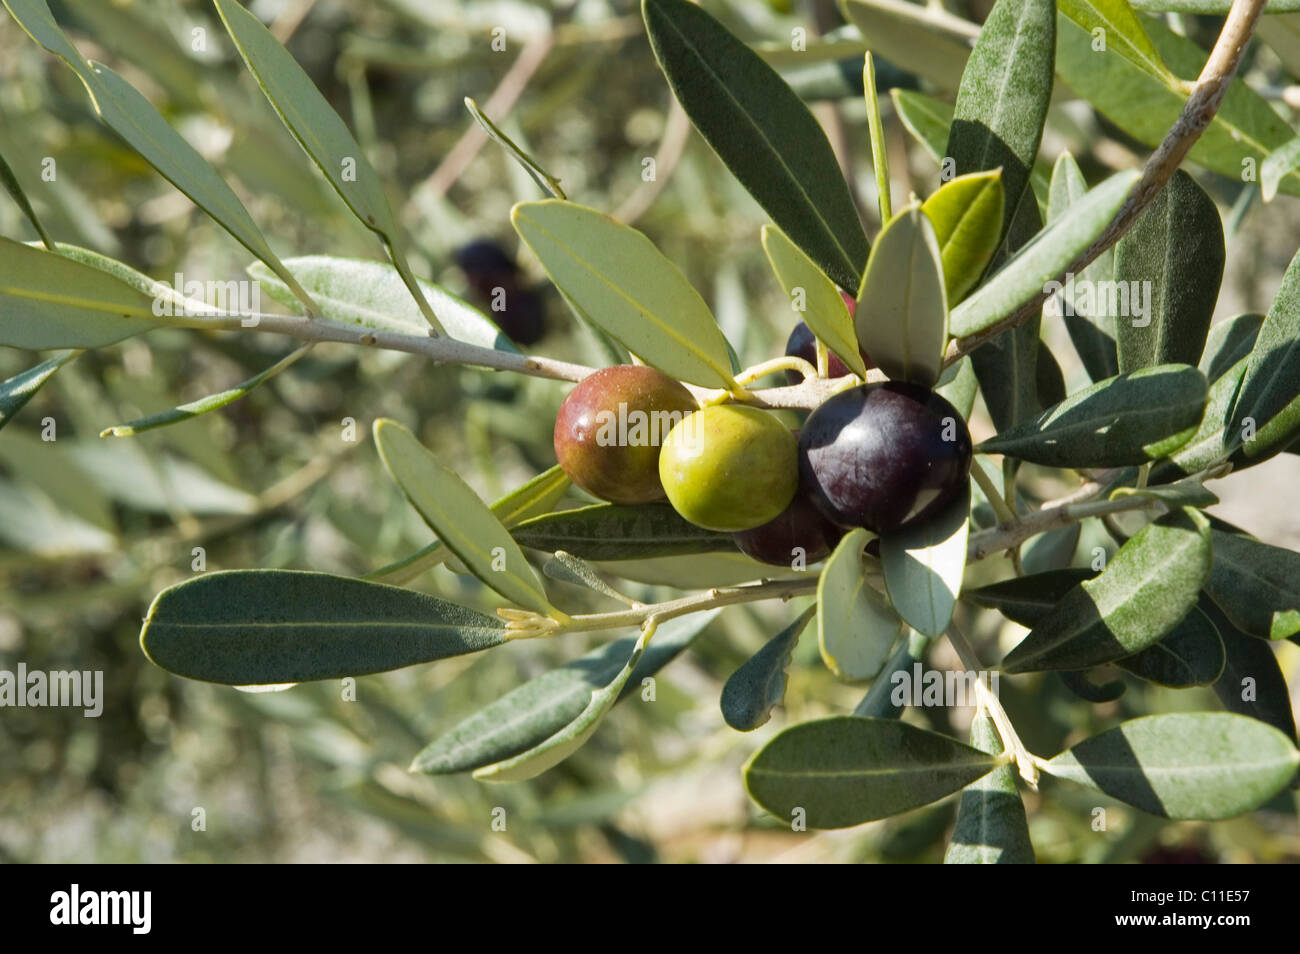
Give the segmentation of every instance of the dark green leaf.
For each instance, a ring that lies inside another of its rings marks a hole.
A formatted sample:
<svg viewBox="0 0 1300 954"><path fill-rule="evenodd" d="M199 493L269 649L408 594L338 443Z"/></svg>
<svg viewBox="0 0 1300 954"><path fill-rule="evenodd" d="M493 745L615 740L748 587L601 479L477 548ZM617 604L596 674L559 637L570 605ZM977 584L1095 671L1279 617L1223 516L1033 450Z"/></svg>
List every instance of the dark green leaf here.
<svg viewBox="0 0 1300 954"><path fill-rule="evenodd" d="M55 244L41 223L16 177L7 161L0 154L0 182L30 222L48 250L54 250Z"/></svg>
<svg viewBox="0 0 1300 954"><path fill-rule="evenodd" d="M1034 856L1024 806L1016 785L1014 769L1008 764L999 767L967 787L961 795L956 825L944 858L944 864L1034 864ZM980 711L971 723L970 746L999 757L1004 748L991 718Z"/></svg>
<svg viewBox="0 0 1300 954"><path fill-rule="evenodd" d="M739 731L751 731L765 724L770 718L772 709L784 699L791 656L801 634L818 609L815 605L808 608L789 626L774 637L729 677L723 688L720 701L721 710L727 724Z"/></svg>
<svg viewBox="0 0 1300 954"><path fill-rule="evenodd" d="M1213 685L1214 692L1229 711L1258 719L1275 727L1293 741L1296 737L1296 726L1292 710L1289 690L1274 651L1269 644L1244 633L1227 618L1213 601L1203 598L1199 604L1218 630L1225 652L1225 665L1221 676Z"/></svg>
<svg viewBox="0 0 1300 954"><path fill-rule="evenodd" d="M504 642L504 623L483 614L421 593L328 574L280 570L236 570L210 573L179 583L157 594L141 632L141 647L154 664L187 678L233 685L278 684L355 676L396 669L490 648Z"/></svg>
<svg viewBox="0 0 1300 954"><path fill-rule="evenodd" d="M636 642L636 637L627 637L603 645L584 656L527 681L493 703L462 720L426 746L415 758L411 770L432 774L448 774L468 771L505 760L532 748L573 722L588 704L592 692L610 683L624 666ZM654 675L675 658L716 616L720 609L691 615L662 623L624 688L620 700L641 690L641 680Z"/></svg>
<svg viewBox="0 0 1300 954"><path fill-rule="evenodd" d="M618 560L718 552L735 552L731 535L703 529L687 522L668 504L625 505L598 504L590 506L548 514L524 521L511 531L520 546L550 552L563 550L587 560Z"/></svg>
<svg viewBox="0 0 1300 954"><path fill-rule="evenodd" d="M1005 197L1003 228L1004 234L1028 183L1038 150L1054 80L1056 14L1054 0L998 0L986 19L962 77L946 154L954 159L958 175L1001 168Z"/></svg>
<svg viewBox="0 0 1300 954"><path fill-rule="evenodd" d="M1163 365L1113 377L1081 390L1033 420L1003 432L979 446L980 453L998 453L1039 464L1062 467L1118 467L1158 459L1179 447L1192 436L1203 415L1207 394L1206 378L1195 368L1183 365Z"/></svg>
<svg viewBox="0 0 1300 954"><path fill-rule="evenodd" d="M855 715L879 718L899 718L905 707L897 703L895 694L898 684L895 678L896 674L906 674L908 679L913 678L914 666L923 660L929 638L910 630L885 666L873 681L871 688L854 710Z"/></svg>
<svg viewBox="0 0 1300 954"><path fill-rule="evenodd" d="M1045 768L1050 774L1092 787L1141 810L1166 818L1215 820L1229 818L1257 808L1284 788L1294 776L1300 757L1292 741L1276 729L1254 719L1228 713L1181 713L1138 718L1080 743L1052 759Z"/></svg>
<svg viewBox="0 0 1300 954"><path fill-rule="evenodd" d="M76 352L67 352L43 362L0 383L0 428L4 427L50 378L66 363L76 357Z"/></svg>
<svg viewBox="0 0 1300 954"><path fill-rule="evenodd" d="M1217 681L1225 666L1224 647L1214 624L1206 614L1194 607L1170 633L1154 644L1134 655L1117 661L1116 665L1145 680L1172 688L1185 688L1210 685Z"/></svg>
<svg viewBox="0 0 1300 954"><path fill-rule="evenodd" d="M654 53L676 96L698 130L778 226L841 287L856 290L870 249L846 184L826 136L810 112L774 70L705 11L686 0L643 0L642 9Z"/></svg>
<svg viewBox="0 0 1300 954"><path fill-rule="evenodd" d="M873 719L856 716L835 716L798 724L779 733L750 759L745 768L745 785L752 798L778 818L789 823L803 811L807 827L821 829L846 827L894 815L931 803L957 791L991 771L999 762L996 758L950 738L891 719Z"/></svg>
<svg viewBox="0 0 1300 954"><path fill-rule="evenodd" d="M962 595L979 606L998 610L1007 618L1021 625L1032 628L1042 621L1063 598L1080 584L1097 576L1094 571L1084 568L1066 568L1016 577L968 591Z"/></svg>
<svg viewBox="0 0 1300 954"><path fill-rule="evenodd" d="M1249 634L1264 639L1283 639L1300 632L1300 552L1269 545L1244 535L1215 530L1211 531L1214 553L1214 564L1205 587L1208 594L1235 626Z"/></svg>
<svg viewBox="0 0 1300 954"><path fill-rule="evenodd" d="M1291 262L1255 341L1231 418L1234 427L1245 427L1248 419L1253 422L1254 438L1242 442L1242 453L1247 460L1256 461L1265 460L1287 447L1300 433L1300 252Z"/></svg>
<svg viewBox="0 0 1300 954"><path fill-rule="evenodd" d="M1209 522L1197 511L1186 508L1170 513L1145 527L1127 541L1100 575L1069 591L1003 660L1002 668L1008 672L1090 668L1140 652L1174 629L1195 604L1200 589L1209 575L1212 558Z"/></svg>
<svg viewBox="0 0 1300 954"><path fill-rule="evenodd" d="M1265 317L1257 313L1245 313L1211 326L1199 365L1209 381L1216 381L1241 360L1249 356Z"/></svg>
<svg viewBox="0 0 1300 954"><path fill-rule="evenodd" d="M958 90L973 41L979 35L976 25L948 13L944 9L893 0L844 0L842 6L845 14L857 27L871 49L906 71L926 79L943 90Z"/></svg>
<svg viewBox="0 0 1300 954"><path fill-rule="evenodd" d="M1115 247L1114 269L1120 289L1128 288L1128 308L1115 309L1120 372L1126 372L1161 364L1196 364L1200 359L1218 296L1225 258L1222 222L1214 202L1187 173L1179 170Z"/></svg>

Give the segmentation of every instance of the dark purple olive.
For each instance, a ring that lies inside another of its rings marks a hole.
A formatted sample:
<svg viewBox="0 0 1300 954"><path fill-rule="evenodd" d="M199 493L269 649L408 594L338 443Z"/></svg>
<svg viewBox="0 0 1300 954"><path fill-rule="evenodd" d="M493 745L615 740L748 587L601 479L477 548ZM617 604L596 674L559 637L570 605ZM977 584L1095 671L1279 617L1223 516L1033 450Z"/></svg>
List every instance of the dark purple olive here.
<svg viewBox="0 0 1300 954"><path fill-rule="evenodd" d="M546 330L544 301L537 291L529 287L513 257L495 240L481 238L462 247L455 252L456 263L464 273L475 301L515 344L533 345L542 338Z"/></svg>
<svg viewBox="0 0 1300 954"><path fill-rule="evenodd" d="M804 494L797 492L791 502L781 514L769 522L753 529L732 534L733 540L741 551L755 560L772 565L794 567L797 559L804 567L827 557L844 534L844 530L826 519Z"/></svg>
<svg viewBox="0 0 1300 954"><path fill-rule="evenodd" d="M827 518L844 527L860 526L879 534L923 521L943 509L967 484L972 456L971 436L961 415L948 401L926 388L902 381L855 387L834 396L815 410L803 425L799 441L800 481L814 503Z"/></svg>
<svg viewBox="0 0 1300 954"><path fill-rule="evenodd" d="M787 341L785 352L786 356L796 356L802 358L815 367L817 363L816 338L805 322L799 322L792 331ZM828 378L842 377L852 372L837 355L830 351L828 355ZM786 370L786 378L790 385L800 384L804 377L794 370ZM874 366L870 359L864 352L859 351L868 370Z"/></svg>

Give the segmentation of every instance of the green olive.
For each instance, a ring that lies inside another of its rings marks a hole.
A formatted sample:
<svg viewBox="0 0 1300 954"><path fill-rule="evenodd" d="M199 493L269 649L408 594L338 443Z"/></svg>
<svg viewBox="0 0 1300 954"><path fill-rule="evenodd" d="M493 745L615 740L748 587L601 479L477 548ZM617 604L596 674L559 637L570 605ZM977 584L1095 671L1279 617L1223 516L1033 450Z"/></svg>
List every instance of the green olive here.
<svg viewBox="0 0 1300 954"><path fill-rule="evenodd" d="M685 519L701 527L724 532L737 532L760 526L780 515L791 501L798 485L797 444L789 428L769 412L744 406L722 405L703 409L687 417L671 431L662 446L659 461L659 477L671 504Z"/></svg>

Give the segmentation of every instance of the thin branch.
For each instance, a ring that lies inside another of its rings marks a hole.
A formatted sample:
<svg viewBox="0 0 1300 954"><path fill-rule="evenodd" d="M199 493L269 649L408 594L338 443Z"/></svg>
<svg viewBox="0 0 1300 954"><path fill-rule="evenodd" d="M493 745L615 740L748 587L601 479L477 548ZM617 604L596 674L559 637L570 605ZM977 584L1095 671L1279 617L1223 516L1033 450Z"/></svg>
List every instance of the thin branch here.
<svg viewBox="0 0 1300 954"><path fill-rule="evenodd" d="M1057 277L1063 282L1068 274L1077 274L1120 239L1171 178L1192 147L1213 119L1231 83L1245 48L1266 5L1266 0L1234 0L1221 32L1181 113L1158 148L1149 158L1141 176L1118 213L1098 238ZM972 335L950 343L944 363L951 364L1001 333L1029 319L1050 295L1044 290L1001 321Z"/></svg>

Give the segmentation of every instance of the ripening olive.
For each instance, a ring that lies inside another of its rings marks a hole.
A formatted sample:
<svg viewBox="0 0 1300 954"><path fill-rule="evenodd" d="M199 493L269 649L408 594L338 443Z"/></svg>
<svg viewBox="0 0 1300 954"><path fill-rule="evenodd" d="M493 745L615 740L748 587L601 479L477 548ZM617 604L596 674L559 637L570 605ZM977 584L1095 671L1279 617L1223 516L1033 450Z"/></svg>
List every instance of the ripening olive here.
<svg viewBox="0 0 1300 954"><path fill-rule="evenodd" d="M801 481L822 513L841 526L861 526L880 534L933 517L962 490L968 479L972 453L970 436L961 414L942 397L917 384L892 382L860 386L833 396L812 413L803 426L799 440L799 464Z"/></svg>
<svg viewBox="0 0 1300 954"><path fill-rule="evenodd" d="M799 322L792 331L787 341L785 352L786 356L795 356L803 358L816 368L817 362L817 342L816 338L805 322ZM853 373L834 352L828 352L828 378L837 378ZM789 384L796 385L802 381L802 375L793 370L786 370L786 377ZM858 349L868 370L875 366L865 352ZM853 309L850 305L850 315Z"/></svg>
<svg viewBox="0 0 1300 954"><path fill-rule="evenodd" d="M620 504L638 504L664 499L664 491L660 483L658 464L661 444L674 426L699 408L696 400L680 382L650 367L628 365L605 368L586 377L567 395L557 415L554 432L554 446L559 464L574 483L596 497Z"/></svg>
<svg viewBox="0 0 1300 954"><path fill-rule="evenodd" d="M797 558L806 566L823 559L830 554L845 532L822 514L804 493L797 491L790 503L776 518L758 527L733 534L733 540L741 551L755 560L773 565L793 567Z"/></svg>
<svg viewBox="0 0 1300 954"><path fill-rule="evenodd" d="M797 487L796 440L788 428L769 412L744 406L723 405L704 408L684 420L667 436L659 460L659 474L668 499L681 516L696 525L723 532L736 532L760 526L776 518L789 504Z"/></svg>

